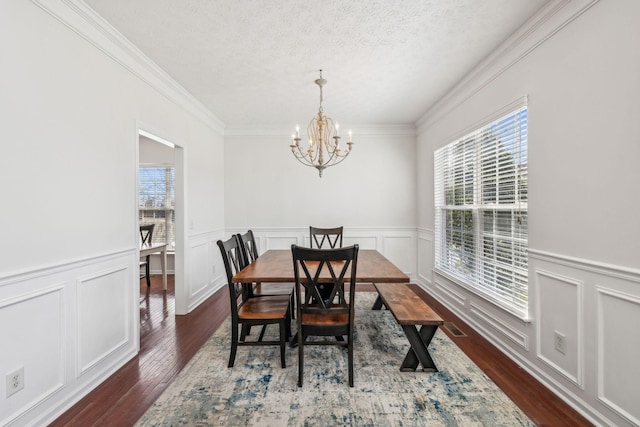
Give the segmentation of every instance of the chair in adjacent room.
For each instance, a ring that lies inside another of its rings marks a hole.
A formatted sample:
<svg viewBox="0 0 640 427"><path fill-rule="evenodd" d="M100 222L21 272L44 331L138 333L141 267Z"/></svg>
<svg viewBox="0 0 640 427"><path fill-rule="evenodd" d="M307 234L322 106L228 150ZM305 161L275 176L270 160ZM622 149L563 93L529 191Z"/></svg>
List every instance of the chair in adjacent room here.
<svg viewBox="0 0 640 427"><path fill-rule="evenodd" d="M145 245L151 245L152 241L155 224L151 224L147 225L141 225L140 228L141 247ZM145 273L140 275L140 278L146 277L146 282L148 287L150 287L150 255L148 255L140 259L140 270L144 269Z"/></svg>
<svg viewBox="0 0 640 427"><path fill-rule="evenodd" d="M326 243L329 248L337 248L342 247L343 235L343 227L326 228L322 228L310 226L309 228L310 232L310 247L322 249Z"/></svg>
<svg viewBox="0 0 640 427"><path fill-rule="evenodd" d="M354 308L358 245L343 248L329 249L313 249L292 245L292 252L296 292L297 332L299 363L298 386L302 387L304 371L304 347L310 345L335 345L346 347L348 351L348 378L350 387L354 386L353 361L354 316ZM319 290L319 284L331 284L331 294L325 298ZM335 340L331 337L346 336L346 340ZM347 293L344 286L348 286Z"/></svg>
<svg viewBox="0 0 640 427"><path fill-rule="evenodd" d="M231 335L231 347L228 367L233 367L238 346L261 346L280 345L281 364L282 368L286 368L285 355L286 344L291 334L291 326L290 299L287 295L277 296L259 296L249 297L245 287L241 283L233 283L233 276L245 266L244 257L238 236L234 235L226 241L218 240L217 244L220 249L227 277L230 298L232 330ZM263 340L266 329L269 324L277 324L279 328L279 340ZM246 340L252 326L263 326L257 340Z"/></svg>

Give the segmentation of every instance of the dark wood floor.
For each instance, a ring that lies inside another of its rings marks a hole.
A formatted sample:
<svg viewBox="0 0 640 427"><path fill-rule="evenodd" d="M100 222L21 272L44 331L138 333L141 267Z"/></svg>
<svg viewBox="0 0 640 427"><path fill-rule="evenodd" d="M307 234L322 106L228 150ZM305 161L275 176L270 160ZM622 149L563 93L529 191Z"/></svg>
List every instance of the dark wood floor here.
<svg viewBox="0 0 640 427"><path fill-rule="evenodd" d="M176 317L174 309L174 287L173 276L169 276L169 289L166 293L162 291L161 277L152 277L151 291L141 281L141 347L139 355L129 362L55 421L51 426L129 426L135 423L175 377L207 339L219 326L228 314L228 294L225 288L211 297L189 315ZM447 321L453 322L467 337L457 337L445 332L538 426L587 426L591 424L475 332L420 288L416 286L416 291ZM374 290L372 286L362 290Z"/></svg>

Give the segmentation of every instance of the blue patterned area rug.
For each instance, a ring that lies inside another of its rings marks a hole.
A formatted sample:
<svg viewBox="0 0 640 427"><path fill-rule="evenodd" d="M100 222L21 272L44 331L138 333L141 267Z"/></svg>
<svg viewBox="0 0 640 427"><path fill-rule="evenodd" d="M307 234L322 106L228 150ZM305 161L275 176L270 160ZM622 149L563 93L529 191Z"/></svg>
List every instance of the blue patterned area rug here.
<svg viewBox="0 0 640 427"><path fill-rule="evenodd" d="M521 411L441 330L437 332L428 348L440 372L400 372L399 367L409 347L408 341L389 311L371 311L376 293L358 292L356 296L356 331L354 363L355 387L348 387L347 350L334 346L305 346L305 371L303 388L297 388L297 348L287 347L287 369L281 369L278 347L239 347L234 368L227 368L230 343L230 320L226 319L219 329L203 346L183 370L138 422L137 426L427 426L530 426L534 425ZM266 332L277 335L277 325L271 325Z"/></svg>

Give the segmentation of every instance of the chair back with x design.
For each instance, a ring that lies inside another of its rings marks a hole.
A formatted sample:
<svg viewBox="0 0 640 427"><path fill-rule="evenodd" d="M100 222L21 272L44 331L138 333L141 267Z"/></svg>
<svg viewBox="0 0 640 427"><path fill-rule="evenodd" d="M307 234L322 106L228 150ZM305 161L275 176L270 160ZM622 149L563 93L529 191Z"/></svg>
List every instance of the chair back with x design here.
<svg viewBox="0 0 640 427"><path fill-rule="evenodd" d="M343 235L343 227L326 228L322 228L310 226L310 247L321 249L325 248L325 242L331 249L342 247Z"/></svg>
<svg viewBox="0 0 640 427"><path fill-rule="evenodd" d="M296 292L296 304L298 331L299 359L299 369L298 386L302 386L304 359L304 346L309 345L340 345L348 348L349 384L353 387L353 346L354 308L357 262L358 245L343 248L329 249L320 249L306 248L292 245L292 252ZM327 338L323 339L306 340L311 336ZM344 289L348 284L348 292Z"/></svg>

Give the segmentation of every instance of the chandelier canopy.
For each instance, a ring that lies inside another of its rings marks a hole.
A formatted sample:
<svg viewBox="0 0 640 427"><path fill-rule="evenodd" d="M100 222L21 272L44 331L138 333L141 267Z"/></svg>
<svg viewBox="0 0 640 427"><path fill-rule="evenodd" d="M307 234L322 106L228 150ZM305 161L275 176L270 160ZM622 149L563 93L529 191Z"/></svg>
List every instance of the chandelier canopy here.
<svg viewBox="0 0 640 427"><path fill-rule="evenodd" d="M311 119L307 129L309 140L309 146L306 148L300 146L300 128L296 124L295 134L292 135L293 142L290 147L294 157L304 165L314 167L319 171L319 176L322 177L324 169L342 162L348 156L352 149L353 143L351 129L348 133L349 138L346 150L342 151L340 147L339 124L334 123L332 119L324 115L322 104L323 98L323 86L328 82L322 76L322 70L320 70L320 78L315 80L320 89L320 101L319 110L316 116Z"/></svg>

